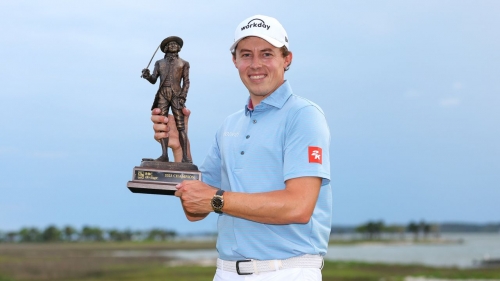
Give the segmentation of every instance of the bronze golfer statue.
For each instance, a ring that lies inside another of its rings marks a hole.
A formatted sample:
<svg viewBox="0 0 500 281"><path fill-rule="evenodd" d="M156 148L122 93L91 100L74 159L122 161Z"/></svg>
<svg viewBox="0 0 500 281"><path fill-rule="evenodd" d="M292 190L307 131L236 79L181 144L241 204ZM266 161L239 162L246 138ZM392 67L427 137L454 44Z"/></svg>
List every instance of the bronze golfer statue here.
<svg viewBox="0 0 500 281"><path fill-rule="evenodd" d="M188 153L188 137L185 129L183 109L184 108L190 84L189 79L189 70L190 66L188 62L180 58L178 55L183 45L183 41L180 37L174 36L170 36L163 40L160 45L160 49L166 54L163 59L156 61L152 75L148 68L142 69L142 77L154 85L160 76L160 84L153 103L152 109L156 108L160 108L162 116L168 116L169 108L171 108L175 121L176 126L179 133L179 140L182 150L182 163L192 163ZM169 162L168 151L168 138L164 138L160 140L162 149L162 155L156 161Z"/></svg>
<svg viewBox="0 0 500 281"><path fill-rule="evenodd" d="M179 140L182 151L182 162L169 162L168 151L168 137L160 140L162 150L162 154L158 159L143 158L139 166L134 167L133 172L132 180L127 183L129 190L135 193L174 195L176 190L175 186L184 180L201 180L201 172L198 171L198 167L192 163L188 147L189 143L187 133L185 127L185 117L182 110L185 106L187 96L190 83L189 78L189 70L190 66L188 62L180 58L178 54L183 45L183 41L180 37L174 36L170 36L163 40L160 45L156 50L147 67L143 69L141 77L153 84L160 78L160 84L156 94L152 108L160 108L162 116L168 116L169 109L171 109L179 135ZM148 68L158 49L161 49L165 54L163 59L156 61L152 75Z"/></svg>

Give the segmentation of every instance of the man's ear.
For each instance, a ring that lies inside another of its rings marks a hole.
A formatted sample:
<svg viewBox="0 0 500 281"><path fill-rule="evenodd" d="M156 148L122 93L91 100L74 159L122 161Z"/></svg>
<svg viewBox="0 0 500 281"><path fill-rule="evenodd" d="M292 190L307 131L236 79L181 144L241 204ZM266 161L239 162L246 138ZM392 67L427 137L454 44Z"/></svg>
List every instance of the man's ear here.
<svg viewBox="0 0 500 281"><path fill-rule="evenodd" d="M233 55L232 53L232 60L235 67L237 68L236 63L236 55Z"/></svg>
<svg viewBox="0 0 500 281"><path fill-rule="evenodd" d="M292 63L293 55L291 51L290 50L288 54L285 58L285 68L289 66Z"/></svg>

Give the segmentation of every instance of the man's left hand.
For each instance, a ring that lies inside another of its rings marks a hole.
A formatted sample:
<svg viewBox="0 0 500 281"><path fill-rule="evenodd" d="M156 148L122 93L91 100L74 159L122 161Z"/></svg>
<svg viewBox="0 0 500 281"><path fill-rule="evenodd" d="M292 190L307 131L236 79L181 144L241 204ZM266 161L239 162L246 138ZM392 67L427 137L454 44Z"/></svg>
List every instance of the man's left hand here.
<svg viewBox="0 0 500 281"><path fill-rule="evenodd" d="M180 197L182 205L185 211L191 214L207 214L213 211L211 205L211 201L218 189L214 187L208 185L200 181L196 180L186 180L176 186L177 190L175 193L175 196Z"/></svg>

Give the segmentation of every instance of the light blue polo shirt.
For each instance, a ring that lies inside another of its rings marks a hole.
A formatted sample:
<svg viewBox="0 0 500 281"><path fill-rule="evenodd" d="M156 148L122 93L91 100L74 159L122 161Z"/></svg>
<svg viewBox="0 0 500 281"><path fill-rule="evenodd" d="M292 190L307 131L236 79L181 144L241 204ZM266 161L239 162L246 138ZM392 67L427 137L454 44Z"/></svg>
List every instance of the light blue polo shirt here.
<svg viewBox="0 0 500 281"><path fill-rule="evenodd" d="M217 248L220 258L226 260L259 259L259 260L282 259L308 254L326 254L331 227L332 205L332 195L330 183L330 164L329 160L330 132L323 111L315 104L308 100L293 94L289 84L286 80L280 87L252 110L245 108L229 116L216 133L215 140L204 162L200 168L205 183L227 191L251 193L267 192L284 189L286 179L308 176L321 177L323 180L318 200L312 216L308 223L283 225L265 224L223 214L219 215Z"/></svg>

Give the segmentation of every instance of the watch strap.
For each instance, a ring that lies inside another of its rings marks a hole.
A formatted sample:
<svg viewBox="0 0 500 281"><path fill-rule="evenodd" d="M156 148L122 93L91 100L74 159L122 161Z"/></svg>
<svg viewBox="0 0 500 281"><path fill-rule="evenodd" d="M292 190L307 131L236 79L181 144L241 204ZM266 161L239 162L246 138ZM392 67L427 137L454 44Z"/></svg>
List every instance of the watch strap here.
<svg viewBox="0 0 500 281"><path fill-rule="evenodd" d="M220 189L218 189L216 193L212 199L212 207L215 213L216 212L218 214L222 214L222 210L224 203L223 196L224 190Z"/></svg>

